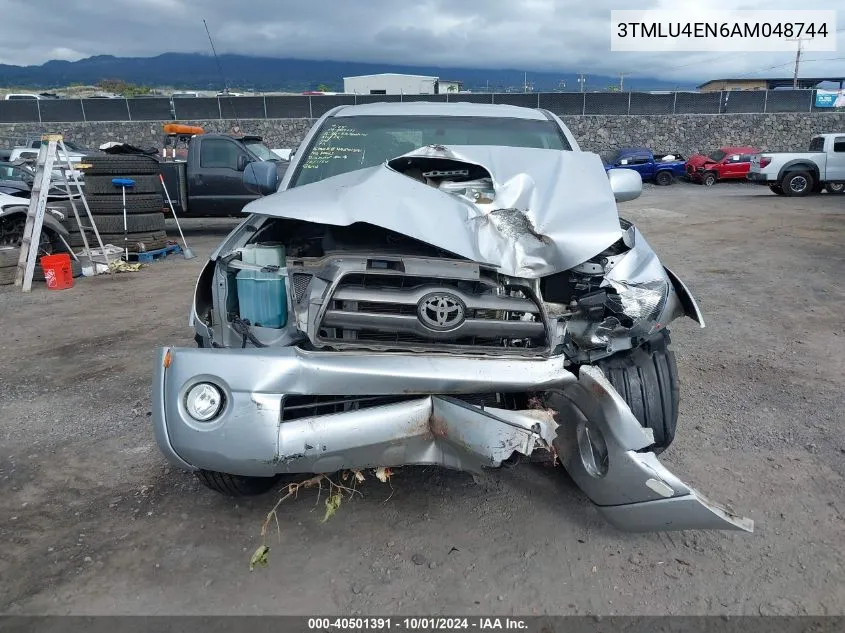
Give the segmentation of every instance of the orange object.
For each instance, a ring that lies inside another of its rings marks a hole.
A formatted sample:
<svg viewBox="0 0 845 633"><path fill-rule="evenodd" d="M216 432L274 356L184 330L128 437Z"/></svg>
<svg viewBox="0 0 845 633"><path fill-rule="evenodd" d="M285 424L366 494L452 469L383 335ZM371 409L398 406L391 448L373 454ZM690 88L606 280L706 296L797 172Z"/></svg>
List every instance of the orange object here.
<svg viewBox="0 0 845 633"><path fill-rule="evenodd" d="M162 127L165 134L184 135L199 135L204 134L204 128L197 126L192 126L172 123L174 124L167 124Z"/></svg>
<svg viewBox="0 0 845 633"><path fill-rule="evenodd" d="M48 289L53 290L61 290L73 287L73 276L70 256L66 253L54 255L48 255L41 257L40 262L44 274Z"/></svg>

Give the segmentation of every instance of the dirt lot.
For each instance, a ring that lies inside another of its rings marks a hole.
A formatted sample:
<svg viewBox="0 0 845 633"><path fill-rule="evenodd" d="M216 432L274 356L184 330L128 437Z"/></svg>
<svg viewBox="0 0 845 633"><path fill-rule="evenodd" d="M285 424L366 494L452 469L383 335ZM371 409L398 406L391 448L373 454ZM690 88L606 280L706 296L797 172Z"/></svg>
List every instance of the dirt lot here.
<svg viewBox="0 0 845 633"><path fill-rule="evenodd" d="M136 273L82 280L65 292L0 290L0 421L0 611L9 613L242 614L404 613L409 614L845 614L845 406L842 399L845 380L845 197L778 198L762 188L742 184L711 187L677 184L668 188L649 188L640 199L622 205L623 214L637 222L664 261L689 283L705 312L707 329L685 319L672 330L682 378L682 405L678 439L662 459L702 491L756 521L756 533L683 532L632 536L609 527L562 470L526 465L495 472L479 484L467 475L430 468L401 469L393 479L394 493L375 480L364 486L365 497L344 505L330 522L321 525L322 507L310 491L282 508L280 543L273 537L269 568L249 572L247 563L274 495L248 501L228 499L204 489L189 475L168 467L153 443L149 416L150 375L154 349L163 344L192 345L192 332L186 326L190 295L201 264L232 222L192 222L188 237L198 259L169 258Z"/></svg>

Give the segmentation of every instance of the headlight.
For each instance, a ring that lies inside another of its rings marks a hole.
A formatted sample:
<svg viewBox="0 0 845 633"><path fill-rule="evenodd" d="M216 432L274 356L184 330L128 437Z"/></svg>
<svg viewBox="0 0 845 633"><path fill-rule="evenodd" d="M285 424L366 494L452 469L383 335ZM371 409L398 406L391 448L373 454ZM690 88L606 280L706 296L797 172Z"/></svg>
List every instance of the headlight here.
<svg viewBox="0 0 845 633"><path fill-rule="evenodd" d="M197 421L206 422L211 420L218 415L223 405L224 400L223 395L219 388L209 383L199 383L191 388L187 393L185 404L188 414Z"/></svg>
<svg viewBox="0 0 845 633"><path fill-rule="evenodd" d="M642 282L612 281L608 282L617 291L622 307L622 313L633 320L632 332L648 334L662 311L669 293L669 282L663 279L658 279Z"/></svg>

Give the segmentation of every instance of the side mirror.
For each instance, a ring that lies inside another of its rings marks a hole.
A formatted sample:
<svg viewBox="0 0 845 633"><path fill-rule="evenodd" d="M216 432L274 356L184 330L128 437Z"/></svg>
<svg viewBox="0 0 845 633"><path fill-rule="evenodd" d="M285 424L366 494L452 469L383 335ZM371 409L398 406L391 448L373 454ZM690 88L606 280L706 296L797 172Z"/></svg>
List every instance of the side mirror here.
<svg viewBox="0 0 845 633"><path fill-rule="evenodd" d="M274 161L258 161L251 162L244 168L243 182L245 186L250 192L262 195L269 195L276 192L279 183L277 167Z"/></svg>
<svg viewBox="0 0 845 633"><path fill-rule="evenodd" d="M237 165L237 171L245 171L246 168L252 161L245 155L242 154L238 156Z"/></svg>
<svg viewBox="0 0 845 633"><path fill-rule="evenodd" d="M617 202L623 202L632 200L638 198L642 192L642 179L640 174L636 170L620 169L611 169L607 173L611 188Z"/></svg>

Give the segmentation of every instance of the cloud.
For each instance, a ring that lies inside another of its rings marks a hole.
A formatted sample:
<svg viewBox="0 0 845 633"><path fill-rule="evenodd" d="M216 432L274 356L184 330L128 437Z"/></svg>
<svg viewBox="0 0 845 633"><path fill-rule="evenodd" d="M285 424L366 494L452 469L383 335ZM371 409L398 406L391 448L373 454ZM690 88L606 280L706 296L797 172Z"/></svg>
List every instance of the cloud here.
<svg viewBox="0 0 845 633"><path fill-rule="evenodd" d="M385 0L322 0L318 2L256 0L240 3L229 0L78 0L71 3L53 3L46 0L4 0L4 36L0 41L0 62L19 65L40 64L52 59L71 60L98 54L145 57L167 52L210 52L202 19L206 18L218 53L409 64L512 69L612 75L617 73L685 82L728 76L791 75L793 53L610 53L610 9L632 8L617 0L597 0L587 3L546 0L419 0L411 4ZM805 53L801 75L843 74L841 57L845 57L845 32L839 32L839 53ZM731 9L796 9L792 0L737 0ZM646 0L636 3L636 9L677 8L677 0ZM800 9L829 9L830 0L805 0Z"/></svg>

